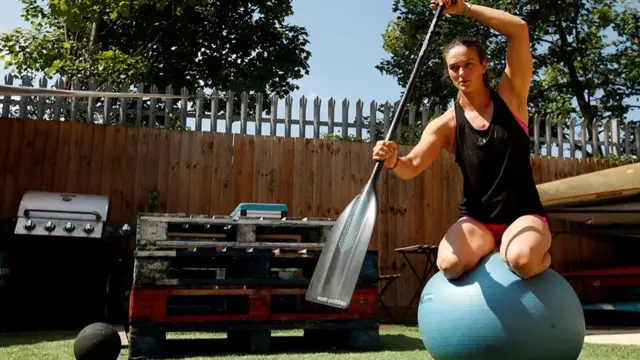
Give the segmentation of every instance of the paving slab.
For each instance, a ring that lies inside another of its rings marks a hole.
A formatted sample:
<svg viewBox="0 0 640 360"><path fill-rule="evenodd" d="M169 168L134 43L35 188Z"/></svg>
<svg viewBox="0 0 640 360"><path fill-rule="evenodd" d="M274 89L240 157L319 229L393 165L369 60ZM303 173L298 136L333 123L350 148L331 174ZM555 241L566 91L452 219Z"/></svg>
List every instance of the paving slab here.
<svg viewBox="0 0 640 360"><path fill-rule="evenodd" d="M640 346L640 328L628 328L630 327L618 328L601 327L597 328L587 328L585 335L585 343L600 344L637 345L635 346Z"/></svg>

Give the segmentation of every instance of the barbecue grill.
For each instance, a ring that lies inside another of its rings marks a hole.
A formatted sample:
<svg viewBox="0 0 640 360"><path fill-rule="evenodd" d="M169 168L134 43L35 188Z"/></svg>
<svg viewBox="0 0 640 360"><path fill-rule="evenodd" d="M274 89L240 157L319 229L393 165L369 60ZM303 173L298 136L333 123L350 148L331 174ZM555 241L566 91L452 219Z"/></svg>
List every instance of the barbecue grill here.
<svg viewBox="0 0 640 360"><path fill-rule="evenodd" d="M92 322L126 317L126 302L129 272L127 260L123 259L133 255L126 252L136 231L127 223L108 223L109 209L109 197L104 195L28 191L22 196L17 215L12 221L13 236L3 240L5 250L11 260L8 265L11 271L4 291L7 313L2 317L4 323L12 323L11 328L37 329L50 324L57 328L69 326L82 326Z"/></svg>
<svg viewBox="0 0 640 360"><path fill-rule="evenodd" d="M56 236L90 238L114 237L131 235L132 230L130 224L110 224L106 222L109 208L109 198L105 195L100 195L65 193L57 193L38 191L29 191L23 195L18 212L14 234L21 235Z"/></svg>

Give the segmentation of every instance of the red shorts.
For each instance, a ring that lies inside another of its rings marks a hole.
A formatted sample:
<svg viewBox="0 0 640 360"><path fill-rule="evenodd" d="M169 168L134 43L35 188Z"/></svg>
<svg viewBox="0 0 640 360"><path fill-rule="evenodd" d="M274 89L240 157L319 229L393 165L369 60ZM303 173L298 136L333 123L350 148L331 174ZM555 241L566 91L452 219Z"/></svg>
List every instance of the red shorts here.
<svg viewBox="0 0 640 360"><path fill-rule="evenodd" d="M475 221L480 223L486 227L491 233L496 241L500 242L505 231L510 224L486 224L479 221L471 217L467 216L463 216L458 219L458 221L467 218ZM548 221L545 217L535 214L531 214L531 216L535 216L544 222L547 227L549 227Z"/></svg>

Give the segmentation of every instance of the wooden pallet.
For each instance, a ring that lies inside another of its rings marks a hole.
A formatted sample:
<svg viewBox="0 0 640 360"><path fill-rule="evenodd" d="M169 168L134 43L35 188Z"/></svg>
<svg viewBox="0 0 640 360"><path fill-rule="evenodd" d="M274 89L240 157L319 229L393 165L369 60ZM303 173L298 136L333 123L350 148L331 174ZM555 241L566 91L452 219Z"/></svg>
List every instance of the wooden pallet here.
<svg viewBox="0 0 640 360"><path fill-rule="evenodd" d="M380 351L379 322L375 319L356 319L354 320L314 320L300 321L296 320L261 322L220 322L187 324L189 323L142 324L131 327L129 343L129 359L156 359L180 354L186 356L200 355L211 356L215 354L242 353L267 353L277 351L293 352L326 351L338 349L352 351ZM167 339L167 333L193 331L213 333L218 332L225 333L227 337L210 340L191 339L186 341ZM274 330L303 330L303 336L271 336ZM203 344L202 349L198 349L197 343ZM181 351L179 343L183 343Z"/></svg>
<svg viewBox="0 0 640 360"><path fill-rule="evenodd" d="M197 246L201 247L214 246L211 242L225 242L234 243L238 242L255 243L265 242L280 243L286 246L291 243L311 243L320 244L325 242L336 221L332 219L300 218L284 218L280 219L220 216L208 217L188 217L181 214L138 214L137 223L136 248L160 248L190 247Z"/></svg>
<svg viewBox="0 0 640 360"><path fill-rule="evenodd" d="M213 286L220 285L231 286L308 286L322 250L314 249L314 244L302 243L290 248L282 247L282 244L266 243L236 243L210 242L208 247L182 248L168 248L161 250L136 250L133 286L137 288L148 288L174 285L185 286ZM378 280L378 251L372 250L366 253L359 280L360 284L375 284Z"/></svg>
<svg viewBox="0 0 640 360"><path fill-rule="evenodd" d="M336 221L331 219L278 219L219 216L213 217L187 217L182 214L139 214L138 219L133 284L129 306L130 342L130 356L137 358L162 356L166 351L166 333L177 331L227 332L229 342L241 351L268 352L274 342L270 335L272 330L289 329L305 329L305 338L311 338L314 345L319 342L318 334L322 333L347 347L358 349L376 348L378 343L378 251L368 251L363 265L358 285L349 308L342 310L306 301L305 294L325 241Z"/></svg>

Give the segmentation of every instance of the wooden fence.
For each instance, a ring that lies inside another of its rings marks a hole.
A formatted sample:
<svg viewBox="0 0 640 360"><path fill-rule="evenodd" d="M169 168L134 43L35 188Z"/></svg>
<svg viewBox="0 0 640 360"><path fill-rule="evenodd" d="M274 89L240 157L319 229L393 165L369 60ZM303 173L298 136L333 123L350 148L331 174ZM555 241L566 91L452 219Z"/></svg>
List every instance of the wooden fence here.
<svg viewBox="0 0 640 360"><path fill-rule="evenodd" d="M110 221L135 221L136 213L152 211L210 215L229 214L239 202L274 202L287 204L293 216L336 217L367 181L372 169L371 153L373 144L358 142L168 130L68 122L0 118L0 187L3 191L0 207L2 217L15 217L22 193L28 190L106 194L110 196ZM403 277L390 288L385 300L394 308L405 306L419 285L403 258L394 252L395 248L416 244L437 244L456 217L456 204L461 191L461 176L450 154L443 151L433 165L420 176L405 182L383 171L378 188L380 210L371 246L381 251L380 268L381 273L401 273ZM560 272L624 263L630 252L619 243L565 234L554 237L552 266ZM610 167L608 162L589 159L531 156L537 184ZM417 268L424 267L425 261L416 257ZM402 146L400 151L405 154L410 147ZM556 229L563 224L553 223Z"/></svg>
<svg viewBox="0 0 640 360"><path fill-rule="evenodd" d="M63 96L11 96L7 94L0 98L1 116L5 118L23 118L61 120L76 122L130 124L140 127L156 128L161 124L157 122L168 114L174 124L164 124L182 129L189 127L199 131L322 139L333 137L355 139L374 142L386 134L399 101L393 103L372 101L367 103L359 98L353 105L348 98L338 102L331 96L324 105L321 98L308 99L303 95L295 105L291 94L281 99L276 95L267 96L246 91L239 94L213 89L207 94L202 88L195 91L185 88L180 89L178 99L166 99L156 86L150 85L145 93L145 84L114 88L108 84L102 88L95 84L84 85L73 81L70 88L81 93L85 90L98 91L102 93L114 91L131 94L131 97L121 96L80 96L71 98ZM534 116L530 138L533 144L533 154L567 157L589 157L586 155L623 155L640 154L640 123L623 122L615 117L594 125L589 138L586 122L565 121L552 118L542 119ZM410 146L417 142L425 125L432 119L441 114L441 108L432 112L412 105L408 107L405 120L397 132L397 140ZM65 88L64 82L58 79L51 84L45 77L36 82L39 89ZM34 79L24 76L19 81L21 87L34 87ZM16 86L17 79L8 74L4 78L5 85ZM175 95L175 90L170 86L164 89L164 94ZM149 96L138 96L143 93Z"/></svg>

